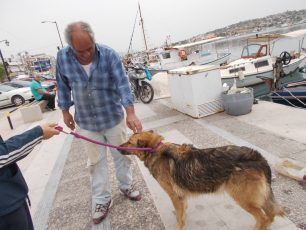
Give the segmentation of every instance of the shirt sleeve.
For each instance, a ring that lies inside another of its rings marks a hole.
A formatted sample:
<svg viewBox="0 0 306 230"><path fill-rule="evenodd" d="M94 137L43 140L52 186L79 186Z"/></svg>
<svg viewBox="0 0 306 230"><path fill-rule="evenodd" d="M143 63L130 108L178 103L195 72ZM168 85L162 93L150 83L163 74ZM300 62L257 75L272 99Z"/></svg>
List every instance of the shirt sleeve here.
<svg viewBox="0 0 306 230"><path fill-rule="evenodd" d="M111 73L116 85L118 92L119 95L121 99L121 103L125 108L133 105L133 98L130 87L130 84L119 56L115 51L113 51L110 56L111 62L110 66L111 70Z"/></svg>
<svg viewBox="0 0 306 230"><path fill-rule="evenodd" d="M1 139L0 140L0 168L18 161L26 156L32 151L34 147L42 141L43 132L42 127L38 126L36 127L31 129L19 135L9 138L6 142Z"/></svg>
<svg viewBox="0 0 306 230"><path fill-rule="evenodd" d="M70 106L72 106L71 93L71 89L68 83L68 79L61 73L61 63L60 58L58 53L57 57L56 68L56 79L57 83L58 101L58 107L62 110L69 110Z"/></svg>

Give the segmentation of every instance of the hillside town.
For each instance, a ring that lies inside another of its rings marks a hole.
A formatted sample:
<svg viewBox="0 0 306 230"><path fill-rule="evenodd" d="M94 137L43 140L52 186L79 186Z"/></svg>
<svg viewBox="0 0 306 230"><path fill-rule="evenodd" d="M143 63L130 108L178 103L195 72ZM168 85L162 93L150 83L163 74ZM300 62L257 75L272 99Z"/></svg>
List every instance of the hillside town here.
<svg viewBox="0 0 306 230"><path fill-rule="evenodd" d="M306 23L306 10L300 10L298 11L288 11L281 13L271 15L261 18L252 19L244 21L239 22L231 25L211 31L206 32L202 34L197 35L185 40L174 43L175 45L180 44L202 40L213 35L214 36L230 37L243 35L251 33L258 32L258 33L268 31L272 29L279 28L284 28L289 27L294 25Z"/></svg>

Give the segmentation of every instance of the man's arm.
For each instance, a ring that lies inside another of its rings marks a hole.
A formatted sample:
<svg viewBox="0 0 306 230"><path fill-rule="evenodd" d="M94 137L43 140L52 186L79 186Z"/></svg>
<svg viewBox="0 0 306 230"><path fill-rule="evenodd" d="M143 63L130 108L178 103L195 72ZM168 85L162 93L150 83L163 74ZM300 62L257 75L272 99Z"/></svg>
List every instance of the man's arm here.
<svg viewBox="0 0 306 230"><path fill-rule="evenodd" d="M133 106L133 98L130 87L128 78L124 69L123 65L119 56L114 50L113 52L111 52L109 57L111 73L112 77L113 78L117 88L117 91L121 99L122 106L123 105L126 109L126 107Z"/></svg>
<svg viewBox="0 0 306 230"><path fill-rule="evenodd" d="M25 157L32 151L34 147L42 141L42 139L47 139L60 133L55 128L54 130L55 124L46 124L44 125L35 127L19 135L10 138L6 141L0 140L0 168L15 162Z"/></svg>
<svg viewBox="0 0 306 230"><path fill-rule="evenodd" d="M70 106L72 106L71 95L71 89L69 85L68 81L66 77L62 75L61 70L61 63L60 58L60 54L59 52L57 56L56 71L57 90L58 94L58 106L61 110L68 111L69 111Z"/></svg>
<svg viewBox="0 0 306 230"><path fill-rule="evenodd" d="M75 128L75 123L72 115L70 114L69 109L72 105L73 104L71 100L71 89L68 83L68 79L64 76L61 73L61 69L60 54L59 52L57 56L56 73L57 86L58 98L58 107L62 110L64 122L68 128L69 127L72 130L76 129Z"/></svg>
<svg viewBox="0 0 306 230"><path fill-rule="evenodd" d="M37 92L42 95L47 95L50 93L46 91L45 92L40 88L36 90L38 91Z"/></svg>
<svg viewBox="0 0 306 230"><path fill-rule="evenodd" d="M126 119L127 126L135 133L140 132L142 131L142 127L141 123L137 117L135 113L134 107L133 104L133 98L130 87L128 79L124 70L124 68L120 59L119 55L114 52L113 52L110 58L111 64L111 68L112 76L114 80L117 87L118 92L120 96L122 105L123 105L126 111L127 116Z"/></svg>

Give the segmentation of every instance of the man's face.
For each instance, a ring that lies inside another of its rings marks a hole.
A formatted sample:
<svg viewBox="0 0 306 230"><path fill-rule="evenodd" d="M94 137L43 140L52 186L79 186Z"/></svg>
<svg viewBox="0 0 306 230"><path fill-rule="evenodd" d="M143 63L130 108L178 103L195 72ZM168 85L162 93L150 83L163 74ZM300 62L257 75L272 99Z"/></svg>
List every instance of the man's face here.
<svg viewBox="0 0 306 230"><path fill-rule="evenodd" d="M89 35L90 34L88 34L84 32L78 32L72 35L72 43L73 49L77 59L82 65L86 65L92 62L95 52L95 44Z"/></svg>
<svg viewBox="0 0 306 230"><path fill-rule="evenodd" d="M41 81L41 77L39 76L35 76L34 79L39 82Z"/></svg>

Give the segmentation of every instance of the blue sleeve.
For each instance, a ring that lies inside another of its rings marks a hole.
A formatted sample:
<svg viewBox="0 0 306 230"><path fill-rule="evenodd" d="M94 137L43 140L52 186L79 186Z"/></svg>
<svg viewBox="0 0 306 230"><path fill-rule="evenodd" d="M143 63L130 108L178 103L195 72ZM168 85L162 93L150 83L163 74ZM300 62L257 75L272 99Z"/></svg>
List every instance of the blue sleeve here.
<svg viewBox="0 0 306 230"><path fill-rule="evenodd" d="M111 51L109 59L110 57L111 62L110 66L111 70L110 70L116 85L118 93L121 99L121 103L125 108L133 105L133 98L130 87L130 83L129 82L122 63L118 54L114 51Z"/></svg>
<svg viewBox="0 0 306 230"><path fill-rule="evenodd" d="M34 147L42 141L43 132L42 127L38 126L36 127L31 129L19 135L9 138L6 142L1 139L0 140L0 168L1 168L12 163L16 162L21 159L28 155L33 149Z"/></svg>
<svg viewBox="0 0 306 230"><path fill-rule="evenodd" d="M69 85L68 80L61 72L62 63L61 62L60 54L59 52L57 56L56 71L57 88L58 96L58 107L62 110L69 110L70 106L72 106L71 95L71 89Z"/></svg>

